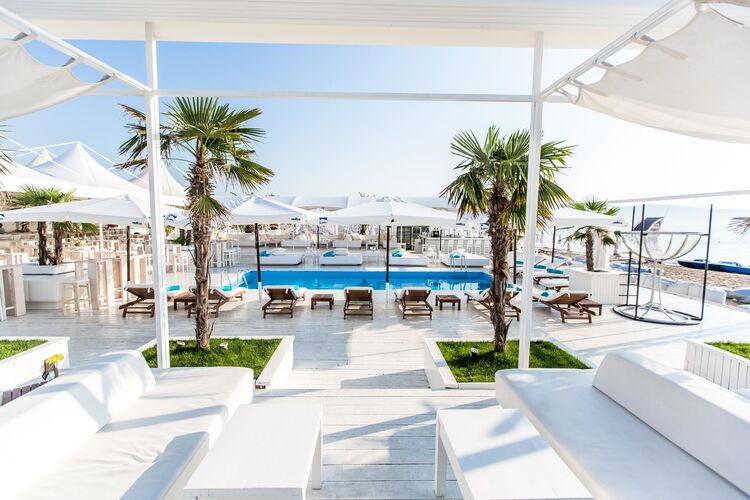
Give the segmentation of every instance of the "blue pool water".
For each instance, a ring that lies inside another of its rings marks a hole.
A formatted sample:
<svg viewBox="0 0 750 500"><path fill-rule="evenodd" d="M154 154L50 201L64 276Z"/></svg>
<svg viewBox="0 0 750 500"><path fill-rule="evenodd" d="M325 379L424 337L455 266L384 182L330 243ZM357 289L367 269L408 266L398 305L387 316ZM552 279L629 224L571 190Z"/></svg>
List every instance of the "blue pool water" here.
<svg viewBox="0 0 750 500"><path fill-rule="evenodd" d="M263 271L261 276L263 285L295 285L309 289L342 289L348 286L367 286L379 290L385 290L385 271ZM391 288L401 288L411 286L427 286L434 290L480 290L490 286L490 275L483 272L461 271L443 271L441 272L390 272L390 282ZM244 274L244 285L251 289L257 287L257 275L255 271L249 271Z"/></svg>

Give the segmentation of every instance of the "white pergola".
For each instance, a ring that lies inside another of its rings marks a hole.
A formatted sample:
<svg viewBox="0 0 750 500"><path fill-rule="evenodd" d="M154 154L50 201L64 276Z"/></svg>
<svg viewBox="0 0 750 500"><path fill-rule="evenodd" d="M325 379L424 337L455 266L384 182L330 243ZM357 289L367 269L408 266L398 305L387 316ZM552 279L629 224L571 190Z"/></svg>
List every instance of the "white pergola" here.
<svg viewBox="0 0 750 500"><path fill-rule="evenodd" d="M542 120L544 103L576 102L583 96L611 97L608 92L580 82L579 78L596 67L611 75L619 68L607 62L609 57L634 43L668 52L668 48L656 44L654 39L674 31L692 17L687 6L705 4L711 1L673 0L660 8L661 1L577 0L516 2L508 0L406 0L396 3L377 0L363 4L355 0L277 0L273 3L260 0L223 0L219 2L185 2L181 0L111 0L92 7L91 0L4 0L0 18L11 30L0 35L22 35L34 38L103 73L103 83L121 81L126 89L98 86L89 90L90 95L141 95L145 101L149 164L150 213L157 214L161 205L160 169L154 167L158 161L159 97L190 96L279 99L309 99L516 103L530 103L531 144L527 193L538 192ZM157 40L202 42L379 44L505 47L533 47L533 75L530 93L521 95L387 92L288 92L249 90L162 89L158 87L156 49ZM63 41L62 39L145 40L147 83L139 82ZM160 367L169 367L165 287L163 218L152 216L152 228L158 362ZM543 90L541 79L544 48L598 48L609 42L602 50ZM532 330L531 294L523 295L519 367L528 368L530 335ZM530 223L524 235L524 287L531 289L536 227ZM537 220L538 199L532 196L527 199L526 220ZM746 6L745 0L731 0L727 2ZM744 132L745 123L737 122L737 128Z"/></svg>

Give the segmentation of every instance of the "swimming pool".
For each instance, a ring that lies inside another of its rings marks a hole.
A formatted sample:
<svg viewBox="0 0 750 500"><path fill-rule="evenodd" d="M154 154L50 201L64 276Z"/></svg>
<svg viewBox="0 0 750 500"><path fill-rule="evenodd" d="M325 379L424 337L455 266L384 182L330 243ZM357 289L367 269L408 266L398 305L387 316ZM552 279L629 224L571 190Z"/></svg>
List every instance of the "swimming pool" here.
<svg viewBox="0 0 750 500"><path fill-rule="evenodd" d="M263 271L261 276L263 285L295 285L309 289L342 289L349 286L367 286L379 290L385 290L385 273L381 271ZM479 290L489 287L491 283L490 275L484 272L470 271L410 272L391 271L390 276L390 282L391 288L401 288L411 286L426 286L434 290ZM249 288L257 288L257 276L256 271L249 271L244 274L245 285Z"/></svg>

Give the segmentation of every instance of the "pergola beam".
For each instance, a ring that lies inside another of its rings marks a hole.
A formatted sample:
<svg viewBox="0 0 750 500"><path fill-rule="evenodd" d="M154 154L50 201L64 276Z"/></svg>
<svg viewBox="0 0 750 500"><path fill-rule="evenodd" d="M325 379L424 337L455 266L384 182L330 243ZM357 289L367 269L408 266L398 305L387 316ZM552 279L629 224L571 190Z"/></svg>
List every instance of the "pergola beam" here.
<svg viewBox="0 0 750 500"><path fill-rule="evenodd" d="M208 97L242 99L302 100L336 100L359 101L393 101L416 102L470 102L493 103L532 103L533 97L529 94L493 94L386 92L316 91L285 91L249 90L194 89L156 89L155 94L160 97L172 98L177 97ZM104 96L140 96L144 93L127 89L102 88L92 91L87 95ZM570 101L561 96L553 96L546 102L554 102L561 103Z"/></svg>
<svg viewBox="0 0 750 500"><path fill-rule="evenodd" d="M130 87L142 93L147 92L151 90L148 86L92 56L85 52L18 16L5 8L0 7L0 22L3 22L16 29L33 37L48 46L104 74L121 81Z"/></svg>

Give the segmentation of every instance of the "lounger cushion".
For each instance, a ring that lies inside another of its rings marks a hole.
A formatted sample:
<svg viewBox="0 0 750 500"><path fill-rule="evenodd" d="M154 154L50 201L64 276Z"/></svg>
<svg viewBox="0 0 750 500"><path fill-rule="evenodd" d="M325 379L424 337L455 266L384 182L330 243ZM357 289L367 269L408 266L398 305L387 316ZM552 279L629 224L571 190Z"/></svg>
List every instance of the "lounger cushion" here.
<svg viewBox="0 0 750 500"><path fill-rule="evenodd" d="M519 408L595 497L603 499L704 500L709 498L738 499L747 497L731 484L592 386L594 375L593 370L532 369L499 371L496 375L497 400L504 408Z"/></svg>
<svg viewBox="0 0 750 500"><path fill-rule="evenodd" d="M333 250L334 255L341 256L346 256L350 254L349 250L346 248L337 248Z"/></svg>
<svg viewBox="0 0 750 500"><path fill-rule="evenodd" d="M271 255L280 256L288 254L286 248L277 248L271 251Z"/></svg>
<svg viewBox="0 0 750 500"><path fill-rule="evenodd" d="M634 353L619 353L606 356L599 367L593 383L595 387L671 441L750 495L750 475L746 461L737 459L750 451L750 403L732 392L694 374L681 370L676 370Z"/></svg>
<svg viewBox="0 0 750 500"><path fill-rule="evenodd" d="M23 496L30 498L121 498L134 499L173 497L181 498L182 487L205 455L209 447L217 438L226 422L240 404L251 402L253 387L253 371L244 368L220 367L216 368L177 368L154 371L156 383L124 411L118 414L98 433L87 440L57 468L52 472L40 477L33 489Z"/></svg>
<svg viewBox="0 0 750 500"><path fill-rule="evenodd" d="M431 292L431 289L428 287L408 287L401 289L397 289L395 293L398 299L403 299L409 292L416 291L421 291L419 292L426 291Z"/></svg>
<svg viewBox="0 0 750 500"><path fill-rule="evenodd" d="M114 417L120 415L133 405L143 393L154 386L155 380L142 355L136 351L121 351L100 356L79 368L64 371L59 378L0 408L0 469L4 478L2 486L2 497L13 497L20 490L35 482L40 474L68 461L80 445L96 433ZM57 490L51 489L50 496Z"/></svg>

